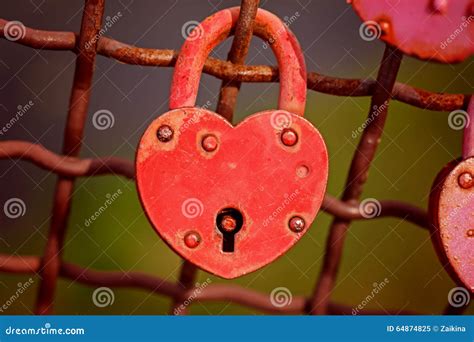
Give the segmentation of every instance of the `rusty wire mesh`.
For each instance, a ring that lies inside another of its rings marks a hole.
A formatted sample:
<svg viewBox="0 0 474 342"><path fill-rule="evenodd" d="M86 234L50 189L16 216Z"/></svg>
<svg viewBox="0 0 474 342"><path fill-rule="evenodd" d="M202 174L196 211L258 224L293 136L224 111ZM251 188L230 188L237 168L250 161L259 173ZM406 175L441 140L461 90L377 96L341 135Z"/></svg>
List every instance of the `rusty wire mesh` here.
<svg viewBox="0 0 474 342"><path fill-rule="evenodd" d="M135 177L133 162L113 157L94 159L78 159L89 102L96 55L99 54L127 64L163 67L173 67L179 51L138 48L103 36L95 40L100 30L106 0L85 0L81 29L78 35L72 32L44 31L26 28L24 36L15 42L37 49L62 50L74 51L77 55L76 66L64 139L62 155L56 154L39 145L21 141L1 141L0 146L0 158L27 160L58 175L55 192L53 214L47 243L43 257L0 255L0 272L39 274L41 281L35 311L39 314L48 314L52 312L56 286L59 276L69 278L88 285L139 288L155 293L171 297L173 301L171 312L191 294L197 272L196 267L184 260L180 274L179 284L142 273L103 272L79 267L62 261L63 244L67 226L75 178L111 174L120 175L130 179ZM346 233L353 220L370 219L360 214L359 200L383 130L389 106L384 104L393 99L424 109L447 111L465 108L469 97L462 94L435 93L396 82L397 75L403 54L395 48L387 45L376 80L345 79L325 76L314 72L308 72L308 90L339 96L372 96L368 116L376 119L368 121L352 160L343 196L340 200L326 194L322 209L334 217L327 243L323 266L312 295L308 298L295 297L290 305L282 307L273 306L268 295L233 285L210 285L197 294L196 301L209 301L226 300L270 313L350 314L352 308L330 301L342 255ZM241 12L230 52L227 61L208 58L203 71L223 80L217 111L231 122L241 82L278 82L278 69L271 66L247 66L244 62L252 35L252 22L259 4L259 0L242 0ZM409 204L396 201L382 201L380 217L389 216L406 220L428 230L430 224L425 211ZM462 313L465 307L453 308L448 303L444 313ZM364 310L364 314L386 314L387 311ZM0 19L0 35L4 35L3 30L8 21ZM415 314L410 312L396 310L388 313L399 314ZM373 115L376 108L384 108L377 115Z"/></svg>

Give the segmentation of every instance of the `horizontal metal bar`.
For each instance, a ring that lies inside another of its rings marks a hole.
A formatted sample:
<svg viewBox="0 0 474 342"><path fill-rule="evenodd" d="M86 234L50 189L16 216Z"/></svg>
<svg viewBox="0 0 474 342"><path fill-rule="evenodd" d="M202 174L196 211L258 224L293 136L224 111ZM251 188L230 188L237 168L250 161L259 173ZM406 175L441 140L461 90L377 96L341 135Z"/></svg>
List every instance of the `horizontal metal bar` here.
<svg viewBox="0 0 474 342"><path fill-rule="evenodd" d="M135 175L135 170L134 163L124 159L113 157L107 157L92 159L82 159L58 155L51 151L40 145L18 140L0 142L0 159L17 159L29 161L42 168L50 171L62 176L71 177L76 177L95 176L107 174L114 174L123 176L130 179L134 179ZM403 202L388 200L383 201L379 201L380 207L380 214L373 218L392 217L397 217L425 228L429 228L429 223L427 213L422 209ZM361 208L361 204L356 202L346 203L331 196L326 194L322 206L322 210L337 217L348 220L361 220L372 219L365 214Z"/></svg>
<svg viewBox="0 0 474 342"><path fill-rule="evenodd" d="M145 290L152 293L164 295L174 298L192 298L196 302L219 302L226 301L254 308L269 313L292 314L302 314L306 305L306 298L299 296L293 296L292 302L288 306L278 307L273 305L268 294L262 293L235 285L212 284L197 291L193 288L186 290L178 284L163 279L138 272L100 271L85 268L69 263L63 263L60 268L60 275L65 278L71 279L85 285L94 286L104 286L116 288L133 288ZM40 264L39 256L15 256L0 254L0 271L15 271L15 273L34 274L39 270ZM358 313L364 315L385 315L389 314L408 315L415 315L416 313L409 311L388 310L390 311L365 310ZM351 314L353 308L339 304L331 303L329 307L329 313L339 315Z"/></svg>
<svg viewBox="0 0 474 342"><path fill-rule="evenodd" d="M98 41L98 54L129 64L136 65L167 67L173 67L179 51L174 50L141 48L132 46L103 36ZM451 111L462 108L469 96L462 94L453 94L432 92L405 84L397 82L392 93L393 99L424 109L439 111ZM208 57L204 67L204 72L223 80L233 80L239 82L278 82L278 67L264 65L252 66L235 65L230 62ZM372 79L348 79L332 77L319 74L315 72L308 72L308 89L327 94L339 96L371 96L374 92L376 81ZM68 50L76 52L77 36L73 32L45 31L26 28L24 37L14 42L39 49L60 50ZM3 28L9 22L0 18L0 37L4 37Z"/></svg>

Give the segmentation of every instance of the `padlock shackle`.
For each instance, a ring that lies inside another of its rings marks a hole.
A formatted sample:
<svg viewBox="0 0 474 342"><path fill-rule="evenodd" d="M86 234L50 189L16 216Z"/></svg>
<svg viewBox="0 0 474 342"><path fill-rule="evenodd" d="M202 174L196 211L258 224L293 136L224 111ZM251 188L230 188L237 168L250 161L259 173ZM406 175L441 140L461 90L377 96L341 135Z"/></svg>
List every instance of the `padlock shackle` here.
<svg viewBox="0 0 474 342"><path fill-rule="evenodd" d="M474 156L474 95L471 95L467 110L466 125L463 132L463 147L462 155L463 159L467 159Z"/></svg>
<svg viewBox="0 0 474 342"><path fill-rule="evenodd" d="M207 18L193 30L184 43L177 60L174 71L170 97L170 110L175 109L195 106L201 74L206 60L210 52L230 35L235 27L239 16L240 8L235 7L220 11ZM278 105L279 109L303 116L306 102L307 81L306 66L301 48L295 36L279 18L273 14L262 9L258 9L254 24L254 34L267 41L275 54L279 67L280 91Z"/></svg>

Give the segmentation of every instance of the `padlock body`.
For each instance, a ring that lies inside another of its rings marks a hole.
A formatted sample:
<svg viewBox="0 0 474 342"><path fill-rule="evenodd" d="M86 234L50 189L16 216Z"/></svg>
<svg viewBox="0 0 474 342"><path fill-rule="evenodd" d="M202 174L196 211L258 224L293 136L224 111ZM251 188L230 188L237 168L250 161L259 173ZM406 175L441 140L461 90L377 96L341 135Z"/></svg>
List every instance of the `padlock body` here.
<svg viewBox="0 0 474 342"><path fill-rule="evenodd" d="M214 112L197 108L182 108L165 113L152 122L141 139L136 158L137 184L140 198L150 221L158 233L178 254L207 271L225 278L234 278L251 272L269 263L285 252L301 238L313 221L322 203L328 176L328 155L322 137L312 124L300 116L278 110L261 112L250 116L235 127ZM234 252L223 252L223 233L217 228L216 217L225 208L234 208L242 214L244 224L234 237ZM283 122L297 134L297 142L290 147L282 142ZM172 128L173 136L170 141L162 142L157 137L157 131L164 125ZM303 219L306 224L301 231L290 230L289 221L295 216ZM190 233L197 234L199 241L195 244L187 244L186 238ZM212 137L209 144L202 143L208 136Z"/></svg>
<svg viewBox="0 0 474 342"><path fill-rule="evenodd" d="M432 238L442 262L454 279L461 285L474 292L474 186L470 186L469 175L474 175L474 158L470 158L463 161L454 161L449 164L440 172L435 181L430 196L430 214L433 231Z"/></svg>

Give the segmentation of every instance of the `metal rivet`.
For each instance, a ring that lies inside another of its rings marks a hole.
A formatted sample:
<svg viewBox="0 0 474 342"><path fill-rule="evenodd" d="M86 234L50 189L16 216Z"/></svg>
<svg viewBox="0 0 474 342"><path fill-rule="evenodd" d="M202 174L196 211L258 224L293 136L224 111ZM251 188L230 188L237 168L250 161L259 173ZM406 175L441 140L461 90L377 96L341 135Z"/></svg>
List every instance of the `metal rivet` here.
<svg viewBox="0 0 474 342"><path fill-rule="evenodd" d="M199 245L201 241L201 237L200 236L197 232L193 231L186 233L186 235L184 237L184 241L187 247L190 248L195 248Z"/></svg>
<svg viewBox="0 0 474 342"><path fill-rule="evenodd" d="M474 184L474 180L472 174L469 172L464 172L458 177L458 181L459 185L464 189L468 189L471 188Z"/></svg>
<svg viewBox="0 0 474 342"><path fill-rule="evenodd" d="M434 13L441 14L446 14L448 9L448 0L431 0L431 7Z"/></svg>
<svg viewBox="0 0 474 342"><path fill-rule="evenodd" d="M301 165L297 167L296 171L296 175L300 178L305 178L309 175L310 171L308 167L304 165Z"/></svg>
<svg viewBox="0 0 474 342"><path fill-rule="evenodd" d="M294 146L298 141L298 136L296 132L293 129L289 128L284 128L281 134L281 140L284 145L289 146Z"/></svg>
<svg viewBox="0 0 474 342"><path fill-rule="evenodd" d="M467 232L467 236L470 237L474 237L474 229L469 229Z"/></svg>
<svg viewBox="0 0 474 342"><path fill-rule="evenodd" d="M230 232L236 229L237 225L237 222L235 218L229 215L226 215L222 217L221 222L221 226L225 231Z"/></svg>
<svg viewBox="0 0 474 342"><path fill-rule="evenodd" d="M157 136L159 141L164 142L168 142L171 140L172 140L174 133L173 129L168 125L162 125L158 128L157 132Z"/></svg>
<svg viewBox="0 0 474 342"><path fill-rule="evenodd" d="M386 36L390 34L391 30L391 26L390 22L384 19L378 21L378 23L380 27L381 31L381 35Z"/></svg>
<svg viewBox="0 0 474 342"><path fill-rule="evenodd" d="M216 136L211 134L210 135L206 135L202 140L201 144L204 150L208 152L212 152L216 150L218 145L218 141Z"/></svg>
<svg viewBox="0 0 474 342"><path fill-rule="evenodd" d="M289 222L289 228L294 232L298 233L303 231L305 227L305 222L303 218L299 216L295 216L291 218Z"/></svg>

